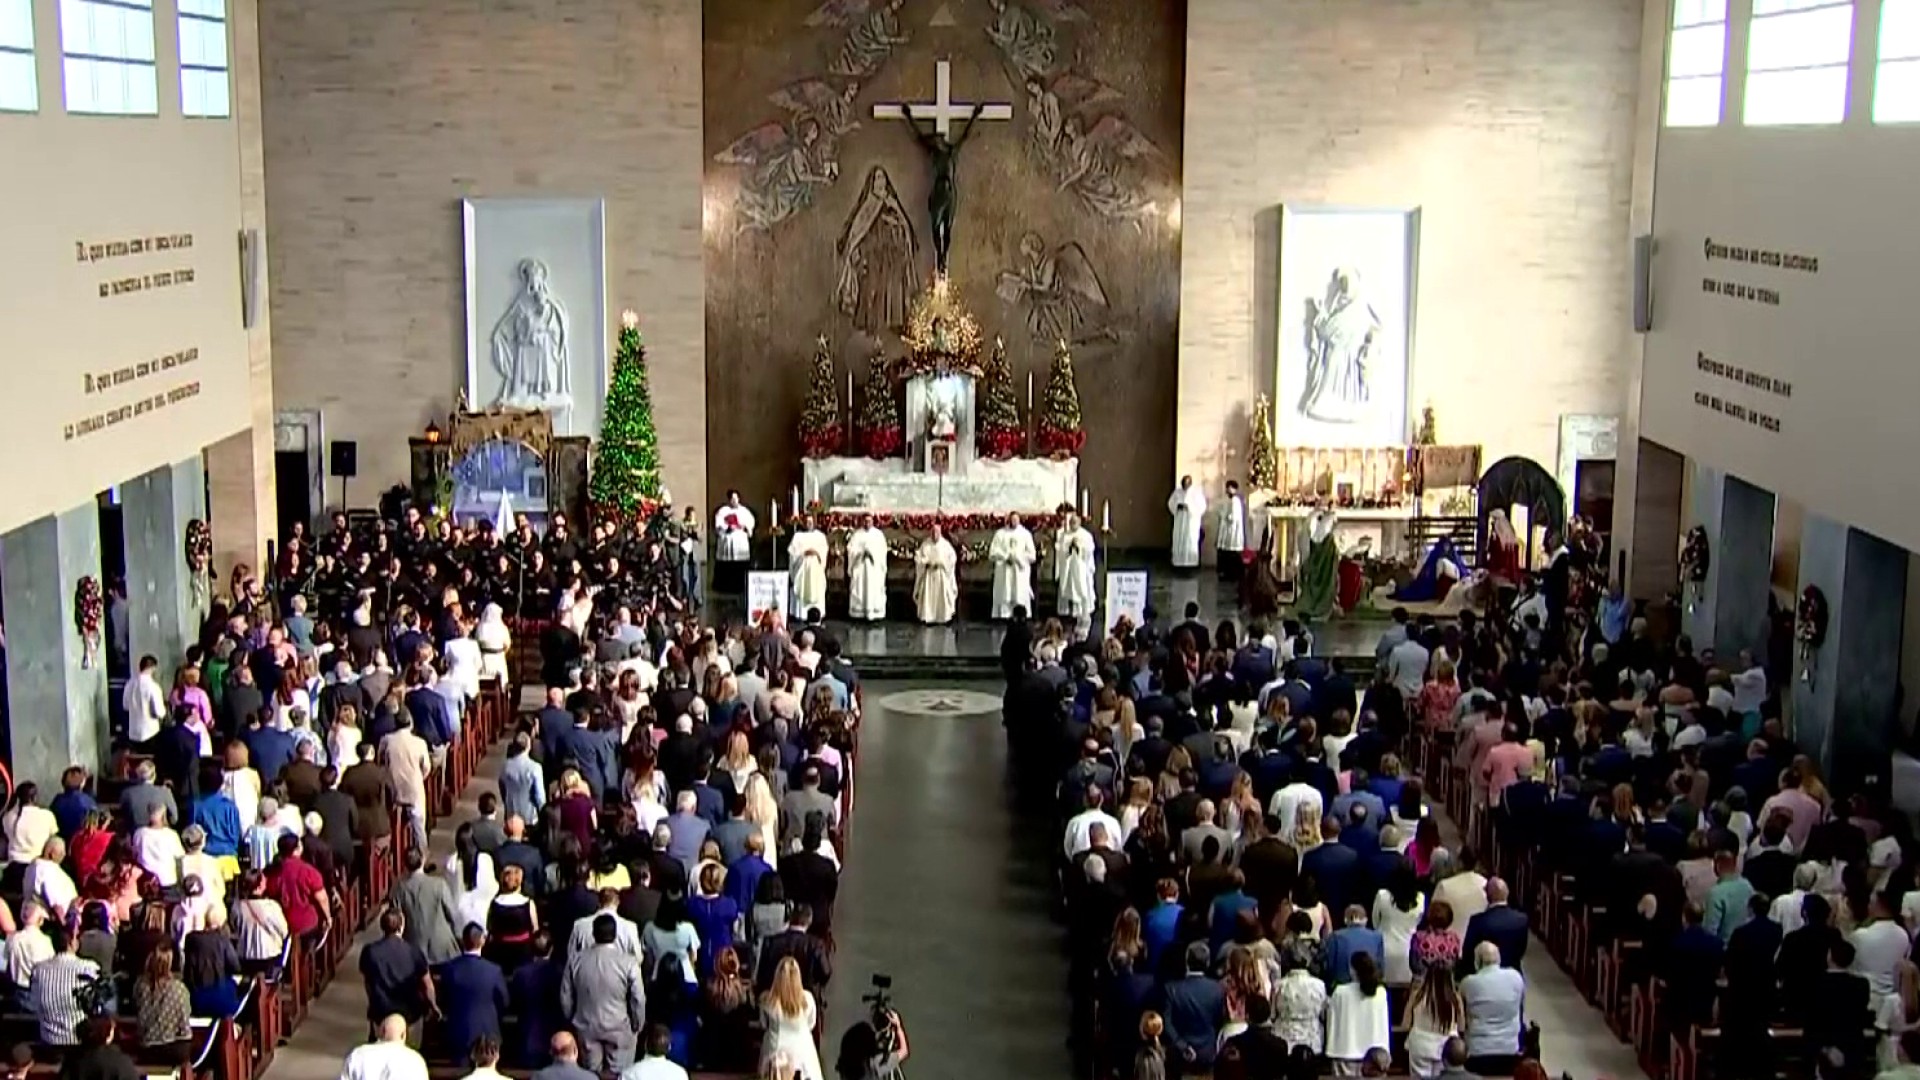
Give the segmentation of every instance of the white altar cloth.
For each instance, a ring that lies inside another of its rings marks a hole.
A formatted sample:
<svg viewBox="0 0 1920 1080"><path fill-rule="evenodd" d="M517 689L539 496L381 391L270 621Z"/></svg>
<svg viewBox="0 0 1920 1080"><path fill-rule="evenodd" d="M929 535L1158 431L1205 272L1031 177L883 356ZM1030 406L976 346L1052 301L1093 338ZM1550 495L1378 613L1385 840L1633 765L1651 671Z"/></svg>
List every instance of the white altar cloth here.
<svg viewBox="0 0 1920 1080"><path fill-rule="evenodd" d="M912 470L908 460L832 457L803 461L803 490L807 502L817 501L832 511L979 513L994 512L1052 513L1062 503L1078 504L1078 460L1016 459L1002 462L982 459L971 462L964 475L941 476Z"/></svg>
<svg viewBox="0 0 1920 1080"><path fill-rule="evenodd" d="M1413 516L1412 506L1368 509L1337 509L1334 535L1340 553L1351 555L1366 540L1375 558L1396 558L1408 555L1407 524ZM1293 580L1308 546L1308 531L1314 508L1305 506L1268 506L1264 508L1275 537L1276 572L1285 580Z"/></svg>

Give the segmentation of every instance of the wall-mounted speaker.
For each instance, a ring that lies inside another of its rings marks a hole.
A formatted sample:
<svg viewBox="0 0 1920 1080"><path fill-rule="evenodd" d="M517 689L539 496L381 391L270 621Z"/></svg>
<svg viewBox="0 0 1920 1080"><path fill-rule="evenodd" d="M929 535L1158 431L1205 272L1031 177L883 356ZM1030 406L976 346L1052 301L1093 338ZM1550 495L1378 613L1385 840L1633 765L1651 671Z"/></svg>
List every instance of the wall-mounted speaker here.
<svg viewBox="0 0 1920 1080"><path fill-rule="evenodd" d="M1649 233L1634 237L1632 246L1633 266L1632 299L1633 329L1639 333L1648 333L1651 329L1651 264L1654 248L1654 239Z"/></svg>
<svg viewBox="0 0 1920 1080"><path fill-rule="evenodd" d="M331 476L346 479L355 477L357 473L357 442L350 440L337 440L330 443L328 456Z"/></svg>
<svg viewBox="0 0 1920 1080"><path fill-rule="evenodd" d="M250 228L239 231L239 245L241 302L244 328L250 330L255 326L258 315L258 276L261 251L259 229Z"/></svg>

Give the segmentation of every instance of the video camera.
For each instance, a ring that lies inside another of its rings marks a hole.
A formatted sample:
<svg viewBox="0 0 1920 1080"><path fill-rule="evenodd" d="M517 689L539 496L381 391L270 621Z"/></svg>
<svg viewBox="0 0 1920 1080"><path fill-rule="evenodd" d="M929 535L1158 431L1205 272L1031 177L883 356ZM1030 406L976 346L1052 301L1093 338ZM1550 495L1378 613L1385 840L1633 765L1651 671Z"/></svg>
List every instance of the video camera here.
<svg viewBox="0 0 1920 1080"><path fill-rule="evenodd" d="M871 979L872 990L860 999L870 1007L869 1023L874 1032L878 1051L882 1054L891 1053L895 1048L894 1013L890 991L892 984L892 976L882 973L875 973Z"/></svg>

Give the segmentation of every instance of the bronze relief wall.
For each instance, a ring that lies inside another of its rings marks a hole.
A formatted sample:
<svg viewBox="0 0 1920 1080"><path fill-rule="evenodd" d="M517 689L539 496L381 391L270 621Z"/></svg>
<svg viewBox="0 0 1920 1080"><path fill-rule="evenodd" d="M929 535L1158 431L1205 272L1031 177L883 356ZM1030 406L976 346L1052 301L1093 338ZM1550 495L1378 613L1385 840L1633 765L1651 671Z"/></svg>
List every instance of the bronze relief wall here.
<svg viewBox="0 0 1920 1080"><path fill-rule="evenodd" d="M737 487L760 507L799 481L796 431L815 336L825 333L838 356L843 404L847 370L863 385L872 355L902 353L898 332L912 298L929 284L944 236L928 200L942 171L951 178L950 280L986 332L1004 334L1024 407L1028 371L1043 388L1055 339L1072 341L1087 437L1081 476L1096 503L1111 499L1117 543L1163 543L1165 487L1171 481L1179 287L1179 213L1186 9L1182 0L706 0L704 11L705 246L709 489ZM942 60L955 113L940 139L928 109L938 97ZM921 105L919 120L875 116L875 106Z"/></svg>

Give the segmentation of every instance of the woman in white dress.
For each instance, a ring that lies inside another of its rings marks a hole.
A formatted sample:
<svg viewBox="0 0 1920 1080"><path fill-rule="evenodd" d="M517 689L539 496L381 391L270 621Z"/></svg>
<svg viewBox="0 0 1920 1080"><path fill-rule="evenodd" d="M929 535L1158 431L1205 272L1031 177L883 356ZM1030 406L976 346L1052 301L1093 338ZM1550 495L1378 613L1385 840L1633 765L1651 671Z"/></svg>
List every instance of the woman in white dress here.
<svg viewBox="0 0 1920 1080"><path fill-rule="evenodd" d="M512 642L511 632L504 621L502 608L497 604L488 604L482 610L480 621L473 630L473 638L479 646L481 654L480 677L499 679L503 687L509 682L507 652Z"/></svg>
<svg viewBox="0 0 1920 1080"><path fill-rule="evenodd" d="M1337 1076L1360 1076L1363 1060L1376 1048L1390 1051L1390 1012L1387 994L1377 967L1369 954L1357 952L1352 961L1353 980L1337 986L1328 997L1324 1053Z"/></svg>
<svg viewBox="0 0 1920 1080"><path fill-rule="evenodd" d="M1413 981L1410 959L1412 935L1424 918L1427 900L1420 891L1411 867L1403 861L1389 877L1385 887L1378 891L1372 905L1372 925L1384 939L1383 981L1392 986L1407 986Z"/></svg>
<svg viewBox="0 0 1920 1080"><path fill-rule="evenodd" d="M1405 1008L1407 1029L1406 1046L1411 1074L1418 1080L1434 1080L1442 1070L1442 1052L1448 1039L1458 1034L1464 1013L1451 968L1444 965L1432 965L1427 968L1423 978L1409 998Z"/></svg>
<svg viewBox="0 0 1920 1080"><path fill-rule="evenodd" d="M790 956L781 959L776 967L770 989L762 998L761 1003L765 1033L761 1055L762 1072L766 1072L778 1055L783 1055L800 1080L825 1080L813 1034L817 1013L817 1006L812 994L804 989L797 961Z"/></svg>
<svg viewBox="0 0 1920 1080"><path fill-rule="evenodd" d="M454 851L449 855L446 865L446 875L454 893L458 923L454 928L456 934L463 934L466 926L473 923L486 928L488 914L499 889L492 857L479 849L470 821L459 826L454 839Z"/></svg>
<svg viewBox="0 0 1920 1080"><path fill-rule="evenodd" d="M779 809L768 780L764 773L755 770L746 781L747 820L759 828L764 844L763 857L771 869L776 869L779 849Z"/></svg>

